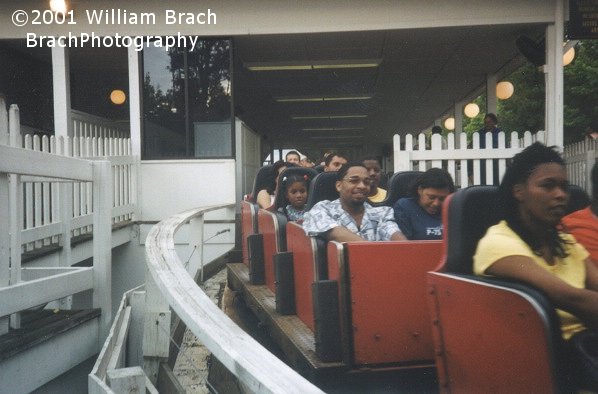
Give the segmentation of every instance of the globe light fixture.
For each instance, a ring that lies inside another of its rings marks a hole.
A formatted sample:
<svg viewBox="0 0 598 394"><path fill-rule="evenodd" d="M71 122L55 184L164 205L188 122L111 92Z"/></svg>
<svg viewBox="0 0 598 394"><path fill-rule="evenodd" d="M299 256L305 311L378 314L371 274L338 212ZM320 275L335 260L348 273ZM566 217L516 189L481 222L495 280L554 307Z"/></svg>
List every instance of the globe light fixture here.
<svg viewBox="0 0 598 394"><path fill-rule="evenodd" d="M575 56L575 48L573 47L571 47L564 53L563 58L563 66L567 66L568 65L574 60Z"/></svg>
<svg viewBox="0 0 598 394"><path fill-rule="evenodd" d="M444 121L444 125L447 130L454 130L455 128L455 120L453 117L449 117Z"/></svg>
<svg viewBox="0 0 598 394"><path fill-rule="evenodd" d="M126 95L124 91L118 89L114 89L110 94L110 99L113 104L117 105L121 105L125 102L126 98Z"/></svg>
<svg viewBox="0 0 598 394"><path fill-rule="evenodd" d="M480 110L479 106L477 104L473 103L468 103L464 108L464 113L467 117L472 118L473 118L479 114Z"/></svg>
<svg viewBox="0 0 598 394"><path fill-rule="evenodd" d="M67 13L67 5L65 0L50 0L49 3L50 10L56 13L60 13L65 14Z"/></svg>
<svg viewBox="0 0 598 394"><path fill-rule="evenodd" d="M508 99L509 98L513 95L514 91L514 87L512 83L508 81L500 81L496 86L496 94L497 98L504 100Z"/></svg>

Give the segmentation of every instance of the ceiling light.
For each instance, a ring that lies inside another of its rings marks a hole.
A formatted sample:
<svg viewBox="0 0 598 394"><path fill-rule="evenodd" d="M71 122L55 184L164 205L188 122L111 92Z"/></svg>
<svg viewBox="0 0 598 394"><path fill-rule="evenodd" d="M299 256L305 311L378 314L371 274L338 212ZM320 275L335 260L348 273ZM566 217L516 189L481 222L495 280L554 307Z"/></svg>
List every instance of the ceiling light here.
<svg viewBox="0 0 598 394"><path fill-rule="evenodd" d="M283 97L273 98L277 102L312 102L335 101L358 100L367 100L372 99L371 95L367 96L349 96L327 97Z"/></svg>
<svg viewBox="0 0 598 394"><path fill-rule="evenodd" d="M68 8L65 0L50 0L49 3L50 10L53 12L58 13L66 14Z"/></svg>
<svg viewBox="0 0 598 394"><path fill-rule="evenodd" d="M126 95L125 92L119 89L114 89L110 94L110 99L112 103L116 105L120 105L124 103L126 99Z"/></svg>
<svg viewBox="0 0 598 394"><path fill-rule="evenodd" d="M332 115L310 116L291 116L291 119L296 120L304 120L325 119L344 119L361 118L365 118L369 115L365 114L356 114L354 115Z"/></svg>
<svg viewBox="0 0 598 394"><path fill-rule="evenodd" d="M300 130L305 131L343 131L358 130L362 130L365 128L361 127L323 127L321 128L303 128Z"/></svg>
<svg viewBox="0 0 598 394"><path fill-rule="evenodd" d="M379 66L382 60L380 59L361 59L357 60L340 60L332 61L302 62L275 62L245 63L246 68L251 71L283 71L306 70L329 69L363 68L374 68Z"/></svg>
<svg viewBox="0 0 598 394"><path fill-rule="evenodd" d="M479 113L480 109L478 105L474 103L468 103L464 108L464 113L467 117L472 118L476 117Z"/></svg>
<svg viewBox="0 0 598 394"><path fill-rule="evenodd" d="M567 66L568 65L574 60L575 56L575 49L572 45L564 54L563 57L563 66Z"/></svg>
<svg viewBox="0 0 598 394"><path fill-rule="evenodd" d="M454 130L455 128L455 119L452 117L450 117L446 119L444 123L446 129L449 130Z"/></svg>
<svg viewBox="0 0 598 394"><path fill-rule="evenodd" d="M514 91L514 87L512 83L508 81L500 81L496 86L496 94L497 98L504 100L508 99L509 98L513 95Z"/></svg>

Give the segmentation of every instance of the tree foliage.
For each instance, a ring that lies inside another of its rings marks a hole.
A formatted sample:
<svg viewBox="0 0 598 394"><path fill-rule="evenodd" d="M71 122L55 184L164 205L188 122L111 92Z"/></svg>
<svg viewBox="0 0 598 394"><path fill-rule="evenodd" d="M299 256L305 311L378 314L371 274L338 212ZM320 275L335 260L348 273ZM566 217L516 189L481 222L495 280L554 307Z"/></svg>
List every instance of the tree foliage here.
<svg viewBox="0 0 598 394"><path fill-rule="evenodd" d="M583 139L583 132L590 123L598 121L598 40L586 40L577 44L574 62L564 68L564 142L569 143ZM525 131L535 132L545 129L544 121L545 107L545 78L542 69L527 63L504 79L513 83L515 90L513 96L506 100L498 100L497 113L500 128L505 131L517 131L521 133ZM473 101L482 109L479 115L472 119L464 118L464 130L468 135L482 128L486 105L486 97L484 93Z"/></svg>

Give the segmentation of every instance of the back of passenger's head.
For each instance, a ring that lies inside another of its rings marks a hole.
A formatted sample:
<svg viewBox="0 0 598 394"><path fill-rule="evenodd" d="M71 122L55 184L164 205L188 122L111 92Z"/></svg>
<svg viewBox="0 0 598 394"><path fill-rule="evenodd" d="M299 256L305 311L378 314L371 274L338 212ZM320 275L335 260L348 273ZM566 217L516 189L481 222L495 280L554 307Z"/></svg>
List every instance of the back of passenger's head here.
<svg viewBox="0 0 598 394"><path fill-rule="evenodd" d="M493 113L487 113L484 118L486 118L491 119L496 125L498 122L497 116Z"/></svg>
<svg viewBox="0 0 598 394"><path fill-rule="evenodd" d="M441 127L436 125L437 126L433 126L431 130L432 134L442 134L442 129Z"/></svg>
<svg viewBox="0 0 598 394"><path fill-rule="evenodd" d="M565 167L565 162L555 147L548 147L539 142L536 142L514 156L510 166L507 168L499 187L499 195L506 208L508 216L516 214L518 204L513 194L513 186L525 183L538 165L549 163L555 163Z"/></svg>
<svg viewBox="0 0 598 394"><path fill-rule="evenodd" d="M414 181L411 188L411 195L414 197L418 197L418 192L419 188L426 189L426 188L441 189L448 189L449 193L453 193L455 190L454 182L451 175L446 170L439 168L430 168L430 169L418 176Z"/></svg>
<svg viewBox="0 0 598 394"><path fill-rule="evenodd" d="M273 165L273 170L275 175L277 176L278 172L279 172L280 168L287 166L289 163L286 162L282 160L277 160Z"/></svg>
<svg viewBox="0 0 598 394"><path fill-rule="evenodd" d="M361 167L365 169L366 169L362 162L356 161L350 161L344 164L343 164L337 172L337 181L342 181L343 179L347 174L348 170L352 167Z"/></svg>

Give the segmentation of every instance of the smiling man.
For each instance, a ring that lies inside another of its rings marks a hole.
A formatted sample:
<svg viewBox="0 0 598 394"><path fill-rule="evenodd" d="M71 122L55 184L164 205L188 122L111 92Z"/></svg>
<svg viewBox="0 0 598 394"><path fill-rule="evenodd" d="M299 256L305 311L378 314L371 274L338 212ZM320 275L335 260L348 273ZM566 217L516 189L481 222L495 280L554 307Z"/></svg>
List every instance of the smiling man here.
<svg viewBox="0 0 598 394"><path fill-rule="evenodd" d="M359 162L344 164L337 173L336 189L339 193L339 199L332 201L326 200L318 202L311 210L306 213L303 225L306 233L311 236L322 236L328 240L334 240L339 242L360 241L371 241L406 240L393 218L393 210L389 207L373 207L367 203L371 182L367 169Z"/></svg>

